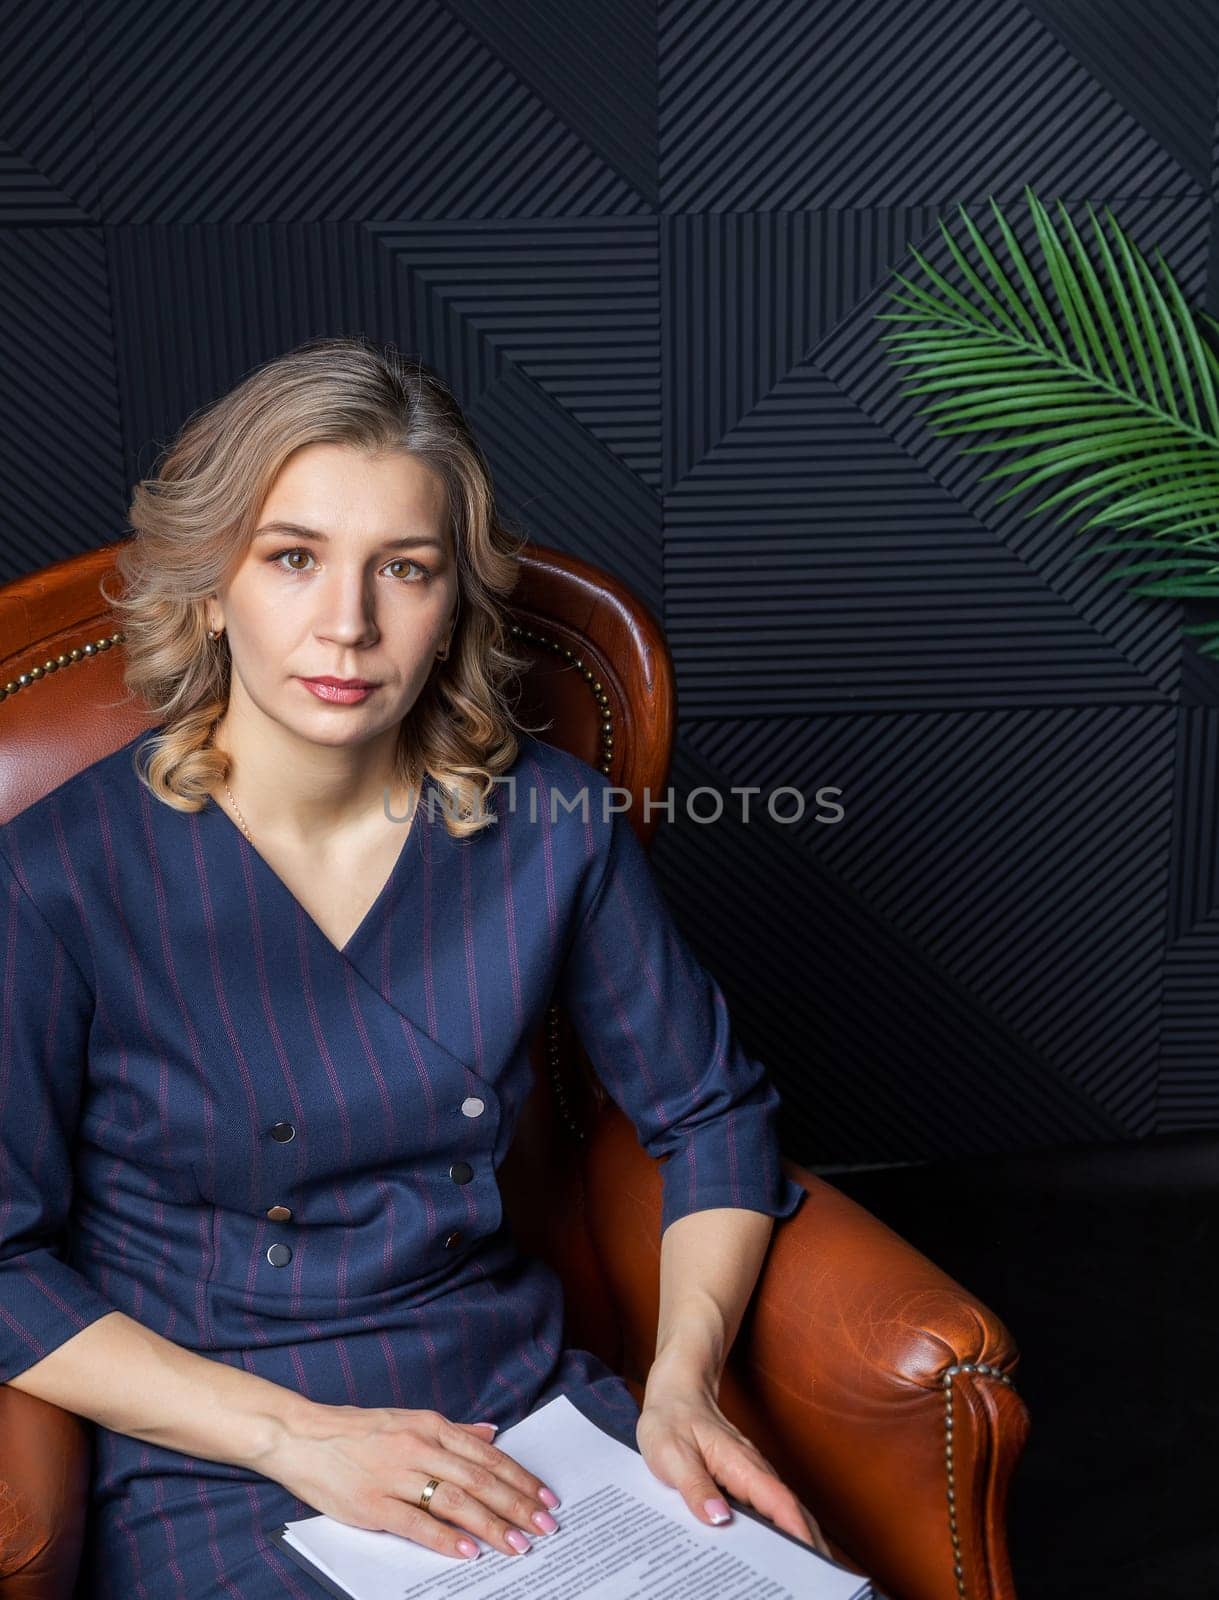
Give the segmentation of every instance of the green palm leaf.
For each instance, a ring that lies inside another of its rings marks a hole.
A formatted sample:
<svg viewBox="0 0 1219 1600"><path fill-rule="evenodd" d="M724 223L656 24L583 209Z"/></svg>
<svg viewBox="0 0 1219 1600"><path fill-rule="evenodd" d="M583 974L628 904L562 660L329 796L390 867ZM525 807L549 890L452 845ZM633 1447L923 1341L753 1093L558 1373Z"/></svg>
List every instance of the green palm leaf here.
<svg viewBox="0 0 1219 1600"><path fill-rule="evenodd" d="M919 283L897 272L890 298L896 308L877 317L903 326L880 339L892 364L904 370L906 396L932 396L917 413L938 436L991 433L994 438L959 447L962 454L1022 453L982 477L1016 479L995 504L1061 477L1068 481L1025 513L1030 517L1060 506L1059 523L1097 506L1079 531L1102 527L1145 537L1094 545L1082 555L1139 548L1156 554L1105 573L1108 578L1147 577L1131 593L1148 598L1219 597L1219 358L1199 328L1199 318L1219 333L1219 321L1191 310L1162 254L1156 249L1154 269L1105 207L1107 232L1088 203L1094 245L1090 251L1062 202L1058 202L1059 225L1026 185L1047 293L993 196L989 201L1008 260L1001 261L962 206L963 242L940 223L958 284L909 247L926 280ZM1203 623L1183 630L1201 637L1201 652L1219 655L1219 624Z"/></svg>

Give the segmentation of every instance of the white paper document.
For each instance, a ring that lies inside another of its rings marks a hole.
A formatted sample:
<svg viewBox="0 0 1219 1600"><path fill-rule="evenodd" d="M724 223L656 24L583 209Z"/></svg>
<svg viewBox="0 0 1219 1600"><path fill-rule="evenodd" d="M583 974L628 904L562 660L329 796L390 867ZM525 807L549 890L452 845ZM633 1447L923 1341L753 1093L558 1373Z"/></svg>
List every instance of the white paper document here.
<svg viewBox="0 0 1219 1600"><path fill-rule="evenodd" d="M557 1533L537 1534L527 1555L510 1555L479 1540L480 1556L465 1560L438 1554L396 1534L353 1527L325 1515L285 1523L277 1536L283 1546L330 1594L370 1600L632 1600L873 1600L869 1582L771 1526L735 1509L730 1522L713 1528L697 1521L677 1489L659 1481L641 1455L596 1426L562 1395L495 1437L495 1443L551 1487L560 1498Z"/></svg>

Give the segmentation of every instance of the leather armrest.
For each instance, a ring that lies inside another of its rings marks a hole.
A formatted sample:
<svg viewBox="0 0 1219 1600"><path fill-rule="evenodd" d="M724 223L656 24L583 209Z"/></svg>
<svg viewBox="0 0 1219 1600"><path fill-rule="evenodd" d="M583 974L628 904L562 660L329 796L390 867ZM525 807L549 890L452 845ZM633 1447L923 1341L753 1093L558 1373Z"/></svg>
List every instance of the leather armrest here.
<svg viewBox="0 0 1219 1600"><path fill-rule="evenodd" d="M90 1426L84 1419L6 1384L0 1386L0 1595L3 1600L70 1600L76 1581L88 1509L91 1460Z"/></svg>
<svg viewBox="0 0 1219 1600"><path fill-rule="evenodd" d="M1019 1358L1011 1335L995 1314L878 1219L825 1181L787 1162L783 1165L809 1195L792 1218L777 1219L770 1249L720 1388L719 1403L816 1517L837 1555L866 1572L895 1600L1014 1600L1006 1542L1005 1512L1008 1484L1028 1431L1028 1415L1009 1378ZM586 1153L587 1219L620 1315L628 1368L642 1381L654 1353L658 1303L660 1168L643 1151L628 1120L613 1107L599 1117Z"/></svg>

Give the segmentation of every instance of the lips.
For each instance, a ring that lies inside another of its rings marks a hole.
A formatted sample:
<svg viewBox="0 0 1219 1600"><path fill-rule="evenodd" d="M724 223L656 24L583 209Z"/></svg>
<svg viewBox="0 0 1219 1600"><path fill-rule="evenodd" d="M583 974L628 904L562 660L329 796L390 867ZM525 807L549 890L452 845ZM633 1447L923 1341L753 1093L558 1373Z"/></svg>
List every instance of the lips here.
<svg viewBox="0 0 1219 1600"><path fill-rule="evenodd" d="M360 703L375 691L378 685L363 683L357 680L303 679L298 680L318 699L333 705L354 705Z"/></svg>

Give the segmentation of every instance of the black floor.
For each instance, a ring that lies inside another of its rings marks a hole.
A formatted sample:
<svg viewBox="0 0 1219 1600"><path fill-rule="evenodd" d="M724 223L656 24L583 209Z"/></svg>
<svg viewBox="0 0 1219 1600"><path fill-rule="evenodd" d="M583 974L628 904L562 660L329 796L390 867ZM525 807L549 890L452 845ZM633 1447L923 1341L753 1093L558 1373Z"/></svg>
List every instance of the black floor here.
<svg viewBox="0 0 1219 1600"><path fill-rule="evenodd" d="M1219 1136L1218 1132L871 1171L827 1173L826 1179L863 1204L989 1305L1008 1325L1022 1354L1014 1379L1032 1417L1029 1440L1013 1486L1008 1525L1019 1600L1219 1600Z"/></svg>

